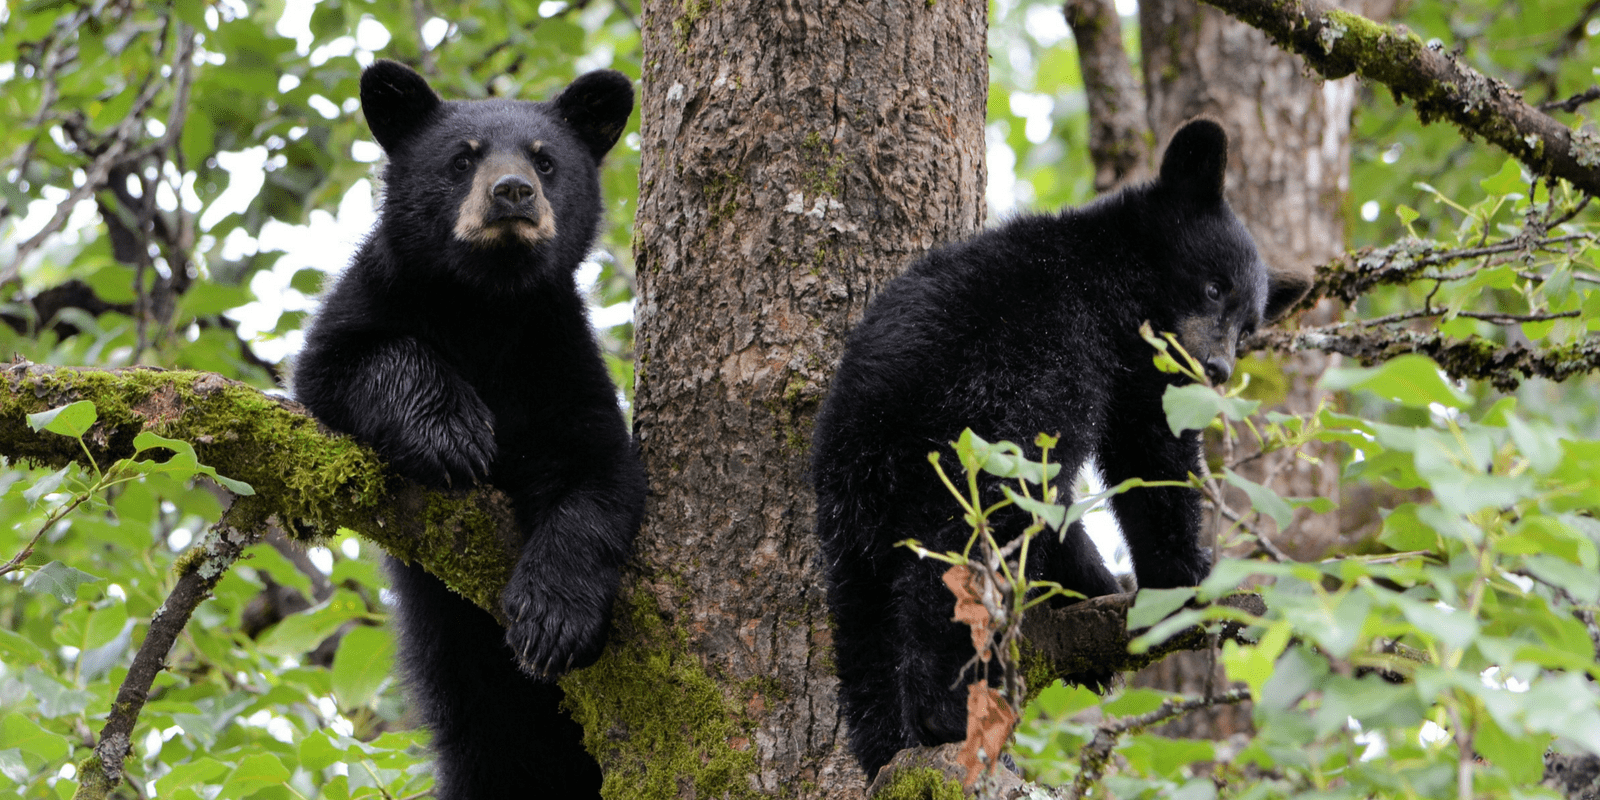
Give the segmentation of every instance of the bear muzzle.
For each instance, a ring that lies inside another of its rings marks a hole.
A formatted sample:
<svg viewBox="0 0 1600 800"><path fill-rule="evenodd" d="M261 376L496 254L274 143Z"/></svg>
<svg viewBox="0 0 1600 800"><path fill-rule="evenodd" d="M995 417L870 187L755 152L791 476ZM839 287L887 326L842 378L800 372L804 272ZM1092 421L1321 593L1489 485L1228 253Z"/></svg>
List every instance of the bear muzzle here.
<svg viewBox="0 0 1600 800"><path fill-rule="evenodd" d="M526 165L513 159L491 158L483 163L459 210L454 232L456 238L475 246L502 246L518 244L530 247L554 238L556 231L554 214L537 178Z"/></svg>

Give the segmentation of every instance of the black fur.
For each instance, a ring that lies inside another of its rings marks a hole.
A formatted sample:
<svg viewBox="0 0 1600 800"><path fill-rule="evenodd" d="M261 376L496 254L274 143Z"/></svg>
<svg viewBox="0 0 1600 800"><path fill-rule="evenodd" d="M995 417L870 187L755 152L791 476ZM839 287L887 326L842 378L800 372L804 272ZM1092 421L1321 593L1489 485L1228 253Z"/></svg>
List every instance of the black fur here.
<svg viewBox="0 0 1600 800"><path fill-rule="evenodd" d="M1237 340L1290 305L1305 289L1305 280L1268 274L1249 235L1221 198L1227 139L1216 123L1200 119L1175 134L1157 180L1052 216L1028 216L929 254L884 288L852 334L815 428L812 469L818 500L817 528L829 581L841 699L854 753L870 777L901 748L963 740L966 716L963 666L974 654L968 631L950 620L954 600L939 578L947 565L918 557L895 542L914 537L935 551L961 550L970 534L956 503L927 462L928 452L941 451L947 471L957 465L948 446L966 426L990 441L1005 439L1030 447L1038 432L1060 434L1053 460L1063 465L1059 486L1066 501L1079 466L1092 456L1109 486L1133 476L1154 480L1182 480L1198 466L1198 434L1172 435L1161 406L1162 391L1174 380L1152 367L1153 350L1137 333L1141 322L1180 334L1186 347L1219 379L1231 372ZM1194 585L1208 574L1211 556L1199 541L1199 496L1186 488L1145 488L1120 495L1111 502L1126 537L1140 586L1156 588ZM1062 536L1042 535L1030 549L1030 573L1092 597L1121 591L1081 526L1074 523ZM1019 534L1028 520L1013 507L994 517L1002 542ZM1001 498L996 480L984 478L990 503ZM1110 679L1103 674L1082 677L1091 684Z"/></svg>
<svg viewBox="0 0 1600 800"><path fill-rule="evenodd" d="M381 218L352 263L326 298L295 368L295 393L324 423L373 445L402 475L439 488L485 480L510 495L527 542L501 600L508 629L417 566L391 561L404 668L414 702L433 735L439 797L448 800L598 796L599 768L581 746L579 728L560 708L561 690L539 679L594 662L602 650L621 568L641 521L645 479L575 285L574 270L592 247L601 213L597 162L614 143L632 108L632 85L620 72L586 73L552 102L442 101L416 72L394 62L378 61L362 74L362 102L369 124L388 156Z"/></svg>

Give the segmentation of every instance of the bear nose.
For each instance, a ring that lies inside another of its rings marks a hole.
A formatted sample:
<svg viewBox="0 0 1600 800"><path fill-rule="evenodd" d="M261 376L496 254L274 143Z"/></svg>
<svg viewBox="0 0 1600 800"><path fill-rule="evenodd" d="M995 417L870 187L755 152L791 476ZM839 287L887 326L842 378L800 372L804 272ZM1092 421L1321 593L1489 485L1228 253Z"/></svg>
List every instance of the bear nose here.
<svg viewBox="0 0 1600 800"><path fill-rule="evenodd" d="M1207 376L1214 385L1223 385L1230 379L1233 365L1230 359L1219 355L1207 358L1204 362L1204 369Z"/></svg>
<svg viewBox="0 0 1600 800"><path fill-rule="evenodd" d="M497 198L506 200L513 203L520 203L532 197L534 190L533 185L524 177L508 173L497 180L492 189L493 195Z"/></svg>

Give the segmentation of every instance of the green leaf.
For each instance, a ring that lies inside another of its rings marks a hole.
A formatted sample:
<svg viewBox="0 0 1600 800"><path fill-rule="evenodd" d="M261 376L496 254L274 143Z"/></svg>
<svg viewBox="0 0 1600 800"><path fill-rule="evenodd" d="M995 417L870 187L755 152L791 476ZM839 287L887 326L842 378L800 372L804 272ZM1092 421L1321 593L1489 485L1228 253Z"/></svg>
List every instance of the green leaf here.
<svg viewBox="0 0 1600 800"><path fill-rule="evenodd" d="M1393 359L1377 367L1367 368L1360 367L1331 369L1324 373L1320 382L1323 388L1351 390L1362 389L1408 407L1426 409L1432 402L1455 408L1466 408L1470 401L1466 395L1448 384L1433 361L1422 355L1408 354Z"/></svg>
<svg viewBox="0 0 1600 800"><path fill-rule="evenodd" d="M1224 477L1226 481L1245 492L1255 510L1271 518L1281 529L1285 529L1292 522L1294 513L1289 504L1272 489L1243 477L1229 469L1224 468Z"/></svg>
<svg viewBox="0 0 1600 800"><path fill-rule="evenodd" d="M221 797L244 798L269 787L280 785L289 781L292 776L278 756L265 753L258 753L244 757L224 781Z"/></svg>
<svg viewBox="0 0 1600 800"><path fill-rule="evenodd" d="M343 638L334 659L332 674L334 692L344 708L356 708L368 705L391 673L395 647L392 636L385 628L359 626L350 630Z"/></svg>
<svg viewBox="0 0 1600 800"><path fill-rule="evenodd" d="M1044 713L1055 718L1065 718L1099 704L1100 698L1092 690L1079 686L1065 684L1058 680L1040 692L1035 701Z"/></svg>
<svg viewBox="0 0 1600 800"><path fill-rule="evenodd" d="M1127 624L1128 630L1137 630L1153 626L1181 608L1195 596L1196 591L1192 586L1167 589L1142 589L1138 591L1133 607L1128 611Z"/></svg>
<svg viewBox="0 0 1600 800"><path fill-rule="evenodd" d="M12 668L45 663L48 657L45 651L32 641L20 633L0 626L0 661Z"/></svg>
<svg viewBox="0 0 1600 800"><path fill-rule="evenodd" d="M36 432L43 430L78 439L91 428L97 419L97 414L94 402L83 400L42 412L27 415L27 424Z"/></svg>
<svg viewBox="0 0 1600 800"><path fill-rule="evenodd" d="M208 756L199 756L194 760L174 764L171 771L156 781L159 796L163 798L171 797L178 790L192 786L197 783L209 782L229 771L229 765Z"/></svg>
<svg viewBox="0 0 1600 800"><path fill-rule="evenodd" d="M1286 647L1290 636L1290 624L1285 620L1279 620L1271 625L1258 643L1253 645L1241 645L1231 639L1223 643L1222 656L1229 680L1247 682L1253 697L1261 697L1264 684L1272 677L1275 663Z"/></svg>
<svg viewBox="0 0 1600 800"><path fill-rule="evenodd" d="M326 601L302 612L289 615L267 632L259 641L258 648L266 654L282 657L300 655L313 649L345 623L353 619L366 617L368 613L365 604L356 592L341 588Z"/></svg>
<svg viewBox="0 0 1600 800"><path fill-rule="evenodd" d="M70 464L57 471L49 474L39 479L21 493L23 497L31 506L37 505L38 501L44 497L57 491L75 465Z"/></svg>
<svg viewBox="0 0 1600 800"><path fill-rule="evenodd" d="M1103 709L1106 714L1117 716L1131 716L1148 713L1157 709L1172 695L1151 689L1129 688L1116 698L1105 703Z"/></svg>
<svg viewBox="0 0 1600 800"><path fill-rule="evenodd" d="M1043 520L1051 528L1060 531L1065 523L1067 508L1063 506L1024 496L1015 491L1009 486L1002 486L1003 493L1019 507Z"/></svg>
<svg viewBox="0 0 1600 800"><path fill-rule="evenodd" d="M152 449L168 449L173 451L174 455L164 461L145 460L122 462L141 474L167 474L184 479L204 474L236 495L254 495L253 489L249 484L219 475L214 468L200 463L191 444L185 441L163 437L144 430L134 438L136 455Z"/></svg>
<svg viewBox="0 0 1600 800"><path fill-rule="evenodd" d="M23 583L23 589L30 592L51 594L64 604L71 604L76 600L78 587L85 584L101 582L101 578L65 565L57 561L51 561L31 574Z"/></svg>
<svg viewBox="0 0 1600 800"><path fill-rule="evenodd" d="M1527 186L1527 182L1523 179L1521 166L1516 159L1512 158L1506 160L1499 171L1494 175L1479 181L1480 186L1491 196L1504 196L1518 193Z"/></svg>
<svg viewBox="0 0 1600 800"><path fill-rule="evenodd" d="M1163 396L1163 407L1173 434L1180 435L1186 430L1201 430L1207 427L1216 416L1221 414L1232 420L1241 420L1253 413L1259 406L1259 402L1240 398L1228 397L1211 388L1198 384L1188 384L1181 386L1168 386Z"/></svg>
<svg viewBox="0 0 1600 800"><path fill-rule="evenodd" d="M71 751L71 744L66 736L45 729L18 712L13 712L0 721L0 750L15 748L40 757L52 763L64 760Z"/></svg>
<svg viewBox="0 0 1600 800"><path fill-rule="evenodd" d="M1516 737L1505 732L1491 719L1483 719L1473 739L1474 748L1490 763L1506 771L1514 783L1531 786L1537 784L1544 774L1544 754L1551 741L1552 736L1526 733Z"/></svg>

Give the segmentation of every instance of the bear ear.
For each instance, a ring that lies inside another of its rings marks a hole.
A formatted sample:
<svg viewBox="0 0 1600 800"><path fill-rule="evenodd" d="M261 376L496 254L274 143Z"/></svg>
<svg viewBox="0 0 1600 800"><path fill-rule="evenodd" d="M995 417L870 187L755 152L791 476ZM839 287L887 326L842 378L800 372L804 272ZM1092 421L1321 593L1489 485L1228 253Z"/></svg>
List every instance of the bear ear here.
<svg viewBox="0 0 1600 800"><path fill-rule="evenodd" d="M1271 322L1280 318L1296 305L1306 294L1311 286L1311 282L1306 276L1293 272L1274 270L1269 271L1266 303L1263 315L1264 321Z"/></svg>
<svg viewBox="0 0 1600 800"><path fill-rule="evenodd" d="M597 162L612 148L624 130L633 108L634 94L631 81L622 73L612 70L595 70L580 76L551 102L556 114L573 128Z"/></svg>
<svg viewBox="0 0 1600 800"><path fill-rule="evenodd" d="M1164 153L1160 167L1159 182L1184 194L1205 201L1221 201L1227 163L1227 136L1219 122L1208 118L1197 118L1187 123L1174 134Z"/></svg>
<svg viewBox="0 0 1600 800"><path fill-rule="evenodd" d="M410 68L396 61L383 59L376 61L362 72L360 84L361 102L369 127L378 142L386 152L392 151L434 114L443 102L423 77Z"/></svg>

